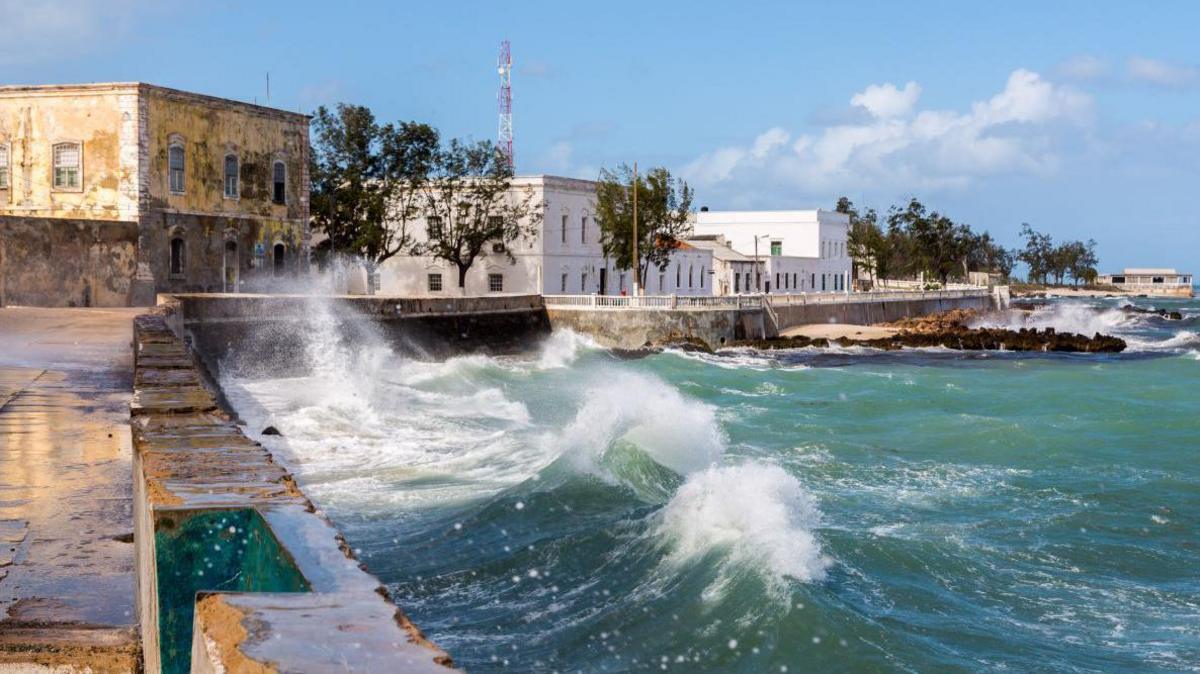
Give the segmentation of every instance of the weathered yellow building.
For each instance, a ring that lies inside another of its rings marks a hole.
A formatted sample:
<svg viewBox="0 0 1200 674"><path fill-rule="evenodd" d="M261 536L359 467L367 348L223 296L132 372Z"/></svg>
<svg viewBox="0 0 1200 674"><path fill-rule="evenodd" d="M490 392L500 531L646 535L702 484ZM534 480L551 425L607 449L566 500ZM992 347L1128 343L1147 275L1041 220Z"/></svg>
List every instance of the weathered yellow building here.
<svg viewBox="0 0 1200 674"><path fill-rule="evenodd" d="M276 285L307 263L308 225L308 116L140 83L0 87L0 303L58 306L115 306L153 303L155 292L262 290Z"/></svg>

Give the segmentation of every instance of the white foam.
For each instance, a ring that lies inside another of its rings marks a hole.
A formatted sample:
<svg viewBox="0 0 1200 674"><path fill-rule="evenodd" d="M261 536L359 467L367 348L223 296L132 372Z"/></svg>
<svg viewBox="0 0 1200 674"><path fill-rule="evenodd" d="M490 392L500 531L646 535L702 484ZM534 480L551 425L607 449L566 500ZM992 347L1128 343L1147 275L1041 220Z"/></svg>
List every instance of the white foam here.
<svg viewBox="0 0 1200 674"><path fill-rule="evenodd" d="M802 487L797 479L778 466L757 463L712 467L690 476L664 508L660 511L654 532L670 547L663 563L676 567L689 564L715 553L721 555L722 577L714 584L724 585L739 566L748 566L760 573L771 587L786 586L786 579L808 582L823 579L832 561L823 552L812 530L820 524L821 514L813 497Z"/></svg>
<svg viewBox="0 0 1200 674"><path fill-rule="evenodd" d="M584 403L573 420L559 433L546 438L546 442L559 446L579 469L596 472L605 454L619 438L629 441L659 464L681 475L701 470L721 460L726 442L716 420L714 407L685 397L669 384L649 375L616 371L593 383L583 395Z"/></svg>

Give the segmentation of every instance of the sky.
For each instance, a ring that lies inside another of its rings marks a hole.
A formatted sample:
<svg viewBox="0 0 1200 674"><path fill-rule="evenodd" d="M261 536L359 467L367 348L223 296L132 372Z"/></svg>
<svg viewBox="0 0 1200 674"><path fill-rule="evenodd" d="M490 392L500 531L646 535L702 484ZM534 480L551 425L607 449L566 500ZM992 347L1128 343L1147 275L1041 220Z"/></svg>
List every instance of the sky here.
<svg viewBox="0 0 1200 674"><path fill-rule="evenodd" d="M1059 240L1095 238L1103 272L1130 266L1169 266L1200 273L1200 40L1200 3L1192 2L709 2L387 2L194 2L179 0L0 0L6 36L0 43L0 81L7 84L142 81L257 103L268 104L302 112L343 101L369 106L382 121L416 120L433 124L445 137L497 137L497 52L502 39L512 41L516 171L595 178L601 168L637 161L640 167L665 166L695 187L697 205L719 210L832 208L840 195L882 211L911 197L1014 246L1023 221Z"/></svg>

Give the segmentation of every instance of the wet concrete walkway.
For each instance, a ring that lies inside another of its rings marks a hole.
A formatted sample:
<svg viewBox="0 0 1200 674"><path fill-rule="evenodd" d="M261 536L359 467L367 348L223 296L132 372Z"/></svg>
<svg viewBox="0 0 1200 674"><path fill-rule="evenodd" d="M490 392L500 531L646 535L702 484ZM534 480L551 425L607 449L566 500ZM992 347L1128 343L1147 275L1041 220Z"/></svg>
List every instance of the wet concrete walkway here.
<svg viewBox="0 0 1200 674"><path fill-rule="evenodd" d="M136 661L137 643L132 532L132 481L129 406L132 384L131 324L137 310L0 308L0 671L16 663L92 665L94 671L129 671Z"/></svg>

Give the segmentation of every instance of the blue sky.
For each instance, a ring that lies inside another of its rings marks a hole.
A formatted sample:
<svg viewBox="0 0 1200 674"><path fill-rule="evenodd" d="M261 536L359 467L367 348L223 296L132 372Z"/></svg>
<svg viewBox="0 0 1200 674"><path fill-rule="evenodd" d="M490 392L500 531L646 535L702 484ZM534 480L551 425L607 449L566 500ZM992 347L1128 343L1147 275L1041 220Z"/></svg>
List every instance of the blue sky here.
<svg viewBox="0 0 1200 674"><path fill-rule="evenodd" d="M1200 47L1195 39L1200 3L1059 2L1055 3L869 2L846 3L614 2L599 3L183 2L176 0L0 0L7 38L0 42L0 68L6 83L138 80L264 103L266 72L272 76L271 105L302 111L343 100L368 105L384 120L414 119L431 123L448 136L496 137L496 55L501 38L513 42L515 150L518 172L594 177L600 167L638 160L641 166L665 165L694 184L698 205L720 208L830 208L840 194L881 209L913 196L1012 245L1023 220L1059 238L1096 238L1104 269L1162 264L1200 272Z"/></svg>

